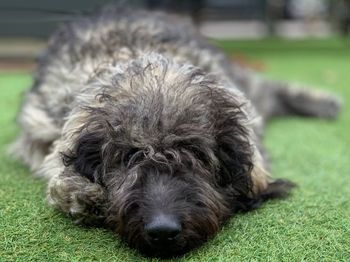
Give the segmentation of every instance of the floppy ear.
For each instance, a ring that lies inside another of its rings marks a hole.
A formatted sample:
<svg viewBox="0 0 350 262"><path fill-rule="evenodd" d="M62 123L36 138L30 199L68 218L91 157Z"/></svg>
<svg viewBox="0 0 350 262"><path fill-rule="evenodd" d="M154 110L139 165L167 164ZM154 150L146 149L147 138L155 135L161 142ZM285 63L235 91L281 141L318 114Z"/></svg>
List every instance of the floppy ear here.
<svg viewBox="0 0 350 262"><path fill-rule="evenodd" d="M63 158L63 162L65 166L73 166L74 170L82 176L87 178L92 182L97 182L99 178L98 179L98 174L101 170L102 166L102 159L100 151L104 141L102 137L96 132L90 132L82 135L78 137L74 148L69 152L62 153Z"/></svg>
<svg viewBox="0 0 350 262"><path fill-rule="evenodd" d="M236 94L238 98L234 98L230 92L218 92L211 97L216 105L215 109L215 124L217 147L217 156L219 160L219 171L216 179L217 183L232 201L232 210L249 210L257 207L264 201L273 198L281 198L287 196L294 184L285 180L274 180L270 178L268 173L265 169L265 164L260 152L256 143L257 140L251 123L254 116L253 112L249 110L249 103L240 94ZM237 103L242 99L243 103Z"/></svg>
<svg viewBox="0 0 350 262"><path fill-rule="evenodd" d="M214 113L214 125L216 134L215 134L217 146L217 155L219 162L219 170L217 174L216 181L220 187L229 189L232 196L249 195L252 189L252 180L250 174L254 168L253 161L253 149L251 145L250 132L247 119L248 117L243 108L246 104L239 103L238 100L234 99L231 93L225 90L217 90L216 92L212 92L212 100L215 107L213 107ZM245 101L243 97L241 99Z"/></svg>
<svg viewBox="0 0 350 262"><path fill-rule="evenodd" d="M221 144L219 151L220 170L218 174L218 183L231 198L232 200L232 211L248 211L257 208L265 201L272 199L278 199L287 197L292 189L297 185L287 180L278 179L274 180L270 178L268 173L263 167L262 163L253 156L249 154L249 147L242 141L222 137Z"/></svg>
<svg viewBox="0 0 350 262"><path fill-rule="evenodd" d="M252 187L252 181L250 175L251 171L253 168L252 158L252 154L250 148L249 143L243 139L239 137L231 130L223 130L217 138L218 152L219 166L220 164L217 180L218 185L224 188L226 187L230 187L233 195L249 195Z"/></svg>

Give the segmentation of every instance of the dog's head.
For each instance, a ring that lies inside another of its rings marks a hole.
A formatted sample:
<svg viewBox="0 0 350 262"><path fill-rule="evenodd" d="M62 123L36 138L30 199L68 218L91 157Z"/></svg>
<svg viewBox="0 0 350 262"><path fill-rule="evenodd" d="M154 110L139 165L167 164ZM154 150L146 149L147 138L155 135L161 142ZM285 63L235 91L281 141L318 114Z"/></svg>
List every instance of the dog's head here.
<svg viewBox="0 0 350 262"><path fill-rule="evenodd" d="M118 233L131 245L150 255L166 256L180 254L199 245L215 234L223 222L236 210L246 208L256 193L266 187L266 180L257 151L250 122L251 118L247 102L238 91L229 91L213 77L192 66L175 64L160 56L153 55L123 66L103 70L89 83L89 87L77 98L76 105L64 129L65 141L61 143L69 148L63 152L63 161L66 170L71 170L69 176L81 176L102 187L105 199L103 211L93 208L94 212L102 212L106 223Z"/></svg>

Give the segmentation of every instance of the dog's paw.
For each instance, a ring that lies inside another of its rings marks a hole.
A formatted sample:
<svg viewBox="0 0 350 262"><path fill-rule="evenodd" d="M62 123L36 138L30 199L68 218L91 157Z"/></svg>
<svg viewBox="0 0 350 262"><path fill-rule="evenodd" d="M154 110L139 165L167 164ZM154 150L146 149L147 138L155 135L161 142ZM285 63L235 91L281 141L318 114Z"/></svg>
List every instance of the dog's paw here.
<svg viewBox="0 0 350 262"><path fill-rule="evenodd" d="M76 176L69 176L67 177L62 177L54 178L50 181L47 194L48 196L48 202L55 207L72 217L75 223L89 225L98 225L102 224L105 218L105 210L104 206L105 200L105 193L102 187L98 184L92 183L84 177Z"/></svg>
<svg viewBox="0 0 350 262"><path fill-rule="evenodd" d="M318 92L313 95L314 107L314 111L316 115L317 116L321 118L331 119L335 119L338 115L342 107L342 100L338 97L328 93L324 92Z"/></svg>
<svg viewBox="0 0 350 262"><path fill-rule="evenodd" d="M289 109L296 114L301 115L321 118L330 119L335 119L338 115L342 107L342 102L340 98L328 92L324 91L307 88L297 88L296 87L292 88L286 89L286 94L289 94L284 96L284 101Z"/></svg>

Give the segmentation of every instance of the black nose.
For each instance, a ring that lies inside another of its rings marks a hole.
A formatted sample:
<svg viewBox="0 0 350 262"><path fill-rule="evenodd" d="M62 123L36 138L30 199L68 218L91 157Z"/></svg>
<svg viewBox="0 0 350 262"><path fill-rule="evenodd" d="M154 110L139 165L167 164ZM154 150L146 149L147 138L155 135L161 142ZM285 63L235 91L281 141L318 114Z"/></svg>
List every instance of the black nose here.
<svg viewBox="0 0 350 262"><path fill-rule="evenodd" d="M152 242L156 242L160 244L167 244L174 241L176 236L181 232L181 225L178 220L174 217L168 215L160 214L151 219L151 221L145 225L145 229L144 227L146 233L149 237Z"/></svg>

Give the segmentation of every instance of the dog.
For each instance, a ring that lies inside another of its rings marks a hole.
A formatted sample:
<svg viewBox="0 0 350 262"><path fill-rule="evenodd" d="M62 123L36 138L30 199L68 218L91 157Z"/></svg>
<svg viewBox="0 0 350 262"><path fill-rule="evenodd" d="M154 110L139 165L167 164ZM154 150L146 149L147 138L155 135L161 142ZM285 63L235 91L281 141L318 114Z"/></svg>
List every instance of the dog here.
<svg viewBox="0 0 350 262"><path fill-rule="evenodd" d="M225 54L202 37L190 23L179 17L156 12L115 8L106 8L94 15L81 17L60 27L50 39L46 50L39 59L32 87L25 95L18 117L21 132L12 146L12 153L28 165L34 173L48 180L47 198L50 204L72 218L76 223L110 228L130 245L146 255L164 257L181 255L211 239L224 223L236 213L258 208L265 200L286 197L294 186L291 181L271 178L268 157L262 141L265 122L274 117L296 115L335 119L341 107L340 100L331 94L277 81L268 80L228 59Z"/></svg>

